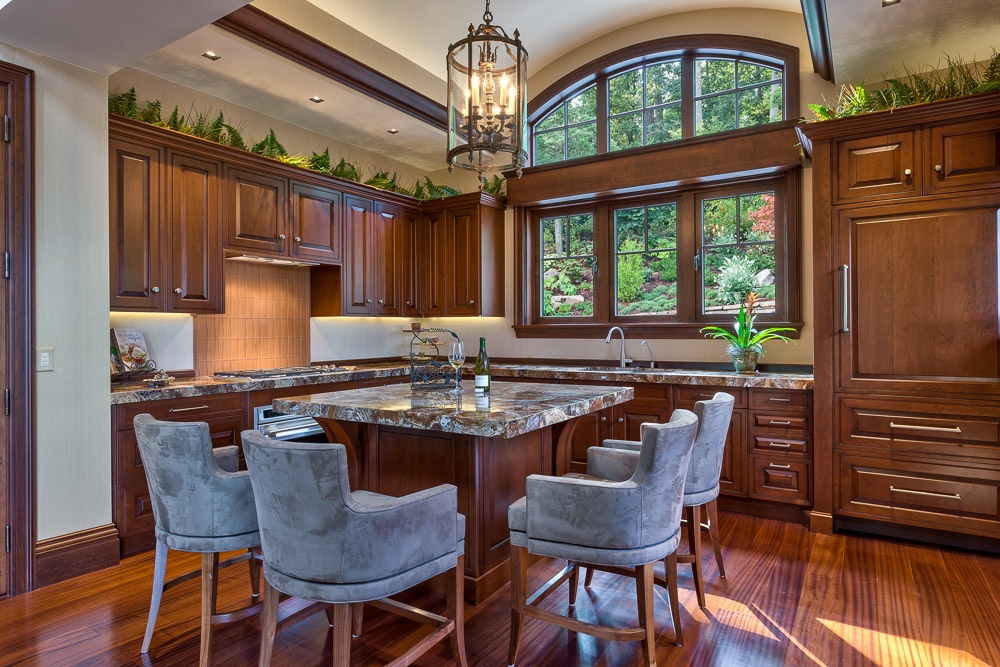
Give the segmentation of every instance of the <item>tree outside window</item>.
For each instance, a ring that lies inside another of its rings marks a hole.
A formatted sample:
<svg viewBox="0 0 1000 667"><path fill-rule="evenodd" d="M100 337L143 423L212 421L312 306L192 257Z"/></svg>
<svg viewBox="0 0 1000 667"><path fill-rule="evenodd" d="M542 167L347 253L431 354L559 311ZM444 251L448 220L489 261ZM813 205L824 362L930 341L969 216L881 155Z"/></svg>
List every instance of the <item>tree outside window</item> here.
<svg viewBox="0 0 1000 667"><path fill-rule="evenodd" d="M541 316L546 317L589 317L593 315L595 299L594 288L594 216L590 213L542 218L540 222L541 274Z"/></svg>
<svg viewBox="0 0 1000 667"><path fill-rule="evenodd" d="M596 88L590 87L557 107L536 125L534 134L535 144L535 164L538 165L595 155L597 151Z"/></svg>

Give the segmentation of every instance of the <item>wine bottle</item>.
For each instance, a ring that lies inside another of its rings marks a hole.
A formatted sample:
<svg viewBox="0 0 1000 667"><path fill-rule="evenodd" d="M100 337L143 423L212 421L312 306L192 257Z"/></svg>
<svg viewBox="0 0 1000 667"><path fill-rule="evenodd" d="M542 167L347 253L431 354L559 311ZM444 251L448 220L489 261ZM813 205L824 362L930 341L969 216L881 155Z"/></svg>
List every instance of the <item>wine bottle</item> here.
<svg viewBox="0 0 1000 667"><path fill-rule="evenodd" d="M486 342L485 337L480 337L480 349L476 360L474 369L475 377L475 391L478 393L488 393L490 390L490 364L486 349Z"/></svg>

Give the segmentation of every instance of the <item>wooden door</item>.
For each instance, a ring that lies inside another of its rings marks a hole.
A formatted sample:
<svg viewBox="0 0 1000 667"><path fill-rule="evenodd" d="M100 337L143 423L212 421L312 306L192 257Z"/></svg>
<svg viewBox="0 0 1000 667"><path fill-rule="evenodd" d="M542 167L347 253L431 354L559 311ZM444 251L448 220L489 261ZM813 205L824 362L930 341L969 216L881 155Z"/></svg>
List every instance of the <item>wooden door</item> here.
<svg viewBox="0 0 1000 667"><path fill-rule="evenodd" d="M615 438L634 441L640 441L640 428L643 423L665 423L669 420L670 412L670 401L666 398L646 398L640 397L613 407L614 421L612 431Z"/></svg>
<svg viewBox="0 0 1000 667"><path fill-rule="evenodd" d="M996 188L1000 182L1000 117L992 116L969 121L932 126L925 134L928 141L926 152L925 179L925 193L992 188Z"/></svg>
<svg viewBox="0 0 1000 667"><path fill-rule="evenodd" d="M342 194L333 190L292 182L291 187L291 255L297 258L326 263L339 263L341 259L342 227L341 223L342 207Z"/></svg>
<svg viewBox="0 0 1000 667"><path fill-rule="evenodd" d="M401 249L400 237L406 229L403 209L398 206L377 202L373 228L373 250L375 254L375 261L373 267L373 285L374 297L373 314L383 316L397 316L401 313L399 299L401 292L401 281L404 269L404 260L400 253Z"/></svg>
<svg viewBox="0 0 1000 667"><path fill-rule="evenodd" d="M720 476L720 493L732 496L747 497L746 469L747 465L746 438L746 420L744 411L734 410L727 436Z"/></svg>
<svg viewBox="0 0 1000 667"><path fill-rule="evenodd" d="M613 408L606 409L577 417L565 425L561 431L555 454L556 460L555 468L557 476L570 472L587 474L587 450L591 447L600 446L604 439L612 437Z"/></svg>
<svg viewBox="0 0 1000 667"><path fill-rule="evenodd" d="M202 160L182 153L170 152L169 157L169 185L170 196L169 219L169 249L168 260L169 274L167 302L169 310L177 312L219 313L223 308L222 287L223 256L221 238L220 162Z"/></svg>
<svg viewBox="0 0 1000 667"><path fill-rule="evenodd" d="M112 310L162 310L164 303L162 299L163 260L161 255L163 228L163 203L161 199L163 172L163 151L156 147L112 137L109 141L110 241L110 305Z"/></svg>
<svg viewBox="0 0 1000 667"><path fill-rule="evenodd" d="M430 317L446 316L446 299L447 267L449 254L446 217L444 210L427 213L425 217L425 258L423 288L424 301L423 306L423 315Z"/></svg>
<svg viewBox="0 0 1000 667"><path fill-rule="evenodd" d="M344 314L369 315L373 314L373 270L372 223L373 201L350 195L344 195L344 246L342 276L344 293L343 308Z"/></svg>
<svg viewBox="0 0 1000 667"><path fill-rule="evenodd" d="M14 531L20 532L22 526L16 525L8 508L11 497L8 488L8 481L11 477L10 457L13 453L14 444L10 436L10 419L3 414L0 418L0 526L10 526L12 540ZM0 147L0 225L0 233L5 240L9 238L9 232L14 223L11 213L13 192L9 192L11 181L8 169L18 156L10 142L1 142ZM0 549L0 599L9 593L11 581L9 559L13 545L7 544L4 549ZM8 301L8 289L0 290L0 312L4 313L2 329L2 337L5 342L10 341L11 328L7 326L10 314L10 305ZM12 86L4 82L0 82L0 102L5 110L10 103L14 102ZM8 377L8 350L14 346L9 344L0 346L0 372L4 378ZM27 443L20 444L27 449ZM115 259L112 253L112 264Z"/></svg>
<svg viewBox="0 0 1000 667"><path fill-rule="evenodd" d="M839 328L835 377L839 389L871 389L914 392L923 390L991 394L1000 394L1000 340L998 336L998 217L1000 197L996 194L935 199L912 203L843 210L838 215L837 323Z"/></svg>
<svg viewBox="0 0 1000 667"><path fill-rule="evenodd" d="M480 278L480 256L478 206L447 211L447 226L448 260L446 266L446 285L447 289L446 316L477 315L481 306L478 302L480 294L479 284Z"/></svg>
<svg viewBox="0 0 1000 667"><path fill-rule="evenodd" d="M287 251L287 214L286 210L288 183L285 179L227 166L226 171L227 190L225 207L226 213L226 248L280 255Z"/></svg>
<svg viewBox="0 0 1000 667"><path fill-rule="evenodd" d="M423 220L419 211L411 210L405 210L401 224L401 230L397 237L399 244L399 255L402 265L400 292L400 311L403 316L421 317L423 300L423 272L424 240Z"/></svg>

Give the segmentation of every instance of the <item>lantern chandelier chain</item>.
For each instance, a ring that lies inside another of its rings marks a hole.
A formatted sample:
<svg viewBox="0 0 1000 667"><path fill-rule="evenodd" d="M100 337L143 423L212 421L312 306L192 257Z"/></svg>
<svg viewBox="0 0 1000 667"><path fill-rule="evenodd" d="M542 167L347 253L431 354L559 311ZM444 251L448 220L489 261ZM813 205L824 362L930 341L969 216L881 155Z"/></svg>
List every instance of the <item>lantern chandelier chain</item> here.
<svg viewBox="0 0 1000 667"><path fill-rule="evenodd" d="M450 125L448 162L450 171L456 166L479 171L481 179L483 172L514 168L519 170L527 162L523 139L524 103L527 53L521 45L519 31L515 30L511 38L503 28L492 24L493 16L487 0L482 23L477 28L470 23L467 37L449 47L449 90L453 120Z"/></svg>

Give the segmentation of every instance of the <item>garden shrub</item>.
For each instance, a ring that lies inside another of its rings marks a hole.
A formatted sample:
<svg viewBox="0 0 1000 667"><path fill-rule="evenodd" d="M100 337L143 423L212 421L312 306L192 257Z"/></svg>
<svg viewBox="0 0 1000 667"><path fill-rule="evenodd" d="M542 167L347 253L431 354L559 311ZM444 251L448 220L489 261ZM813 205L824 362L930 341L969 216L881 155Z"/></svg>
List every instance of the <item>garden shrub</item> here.
<svg viewBox="0 0 1000 667"><path fill-rule="evenodd" d="M746 256L741 255L728 258L724 263L719 275L718 294L727 304L738 303L742 302L750 292L755 290L757 286L756 279L756 269L754 260Z"/></svg>
<svg viewBox="0 0 1000 667"><path fill-rule="evenodd" d="M619 255L617 269L617 289L619 301L631 302L638 296L646 279L642 254L629 254L627 255ZM622 243L621 250L625 252L631 251L642 250L643 246L640 242L630 239Z"/></svg>

